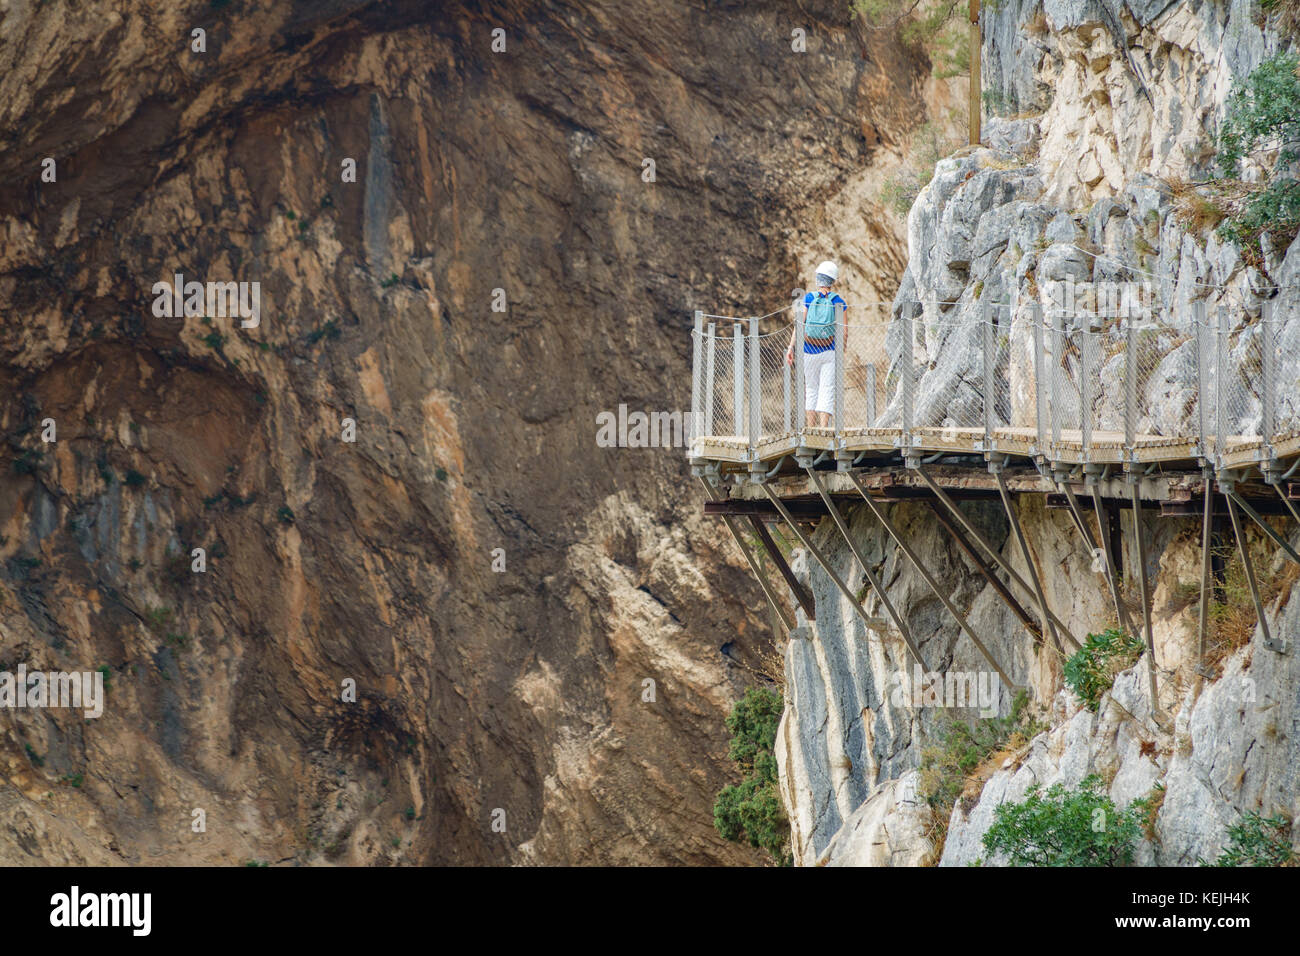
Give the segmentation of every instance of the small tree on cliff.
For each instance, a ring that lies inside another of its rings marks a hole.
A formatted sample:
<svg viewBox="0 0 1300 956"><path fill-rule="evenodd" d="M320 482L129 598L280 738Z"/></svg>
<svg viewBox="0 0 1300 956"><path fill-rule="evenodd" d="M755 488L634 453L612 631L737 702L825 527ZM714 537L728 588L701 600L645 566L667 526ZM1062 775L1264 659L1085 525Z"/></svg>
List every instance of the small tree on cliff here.
<svg viewBox="0 0 1300 956"><path fill-rule="evenodd" d="M726 718L726 726L731 735L729 756L740 768L745 777L740 784L727 786L719 793L714 806L714 820L717 830L726 839L765 849L783 866L792 862L789 846L789 824L783 810L777 787L777 766L773 751L776 733L783 707L782 696L765 689L750 688Z"/></svg>

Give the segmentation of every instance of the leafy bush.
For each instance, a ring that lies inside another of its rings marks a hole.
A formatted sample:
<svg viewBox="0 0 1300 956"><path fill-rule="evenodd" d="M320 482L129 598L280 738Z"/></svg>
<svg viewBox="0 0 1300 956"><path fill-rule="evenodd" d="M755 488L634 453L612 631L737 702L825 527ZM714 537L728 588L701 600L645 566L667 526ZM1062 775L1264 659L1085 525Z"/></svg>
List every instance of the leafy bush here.
<svg viewBox="0 0 1300 956"><path fill-rule="evenodd" d="M1286 866L1295 863L1295 856L1291 848L1291 822L1281 815L1263 818L1258 812L1247 812L1228 830L1229 844L1211 864L1201 859L1201 866L1238 867Z"/></svg>
<svg viewBox="0 0 1300 956"><path fill-rule="evenodd" d="M1100 634L1089 634L1082 648L1066 661L1063 669L1065 682L1077 697L1093 711L1097 711L1103 694L1112 686L1116 674L1130 666L1139 658L1144 648L1143 641L1113 627Z"/></svg>
<svg viewBox="0 0 1300 956"><path fill-rule="evenodd" d="M725 839L765 849L782 865L790 865L793 859L789 849L789 826L777 789L777 764L772 750L783 706L782 698L773 692L751 687L726 718L726 726L731 735L729 757L736 762L745 777L740 784L727 786L719 793L714 806L714 826Z"/></svg>
<svg viewBox="0 0 1300 956"><path fill-rule="evenodd" d="M940 126L932 122L928 122L919 128L915 134L913 150L898 171L886 178L882 184L880 195L881 202L905 217L919 194L932 181L937 163L959 146L960 142L946 137Z"/></svg>
<svg viewBox="0 0 1300 956"><path fill-rule="evenodd" d="M1008 748L1022 745L1044 728L1033 720L1027 711L1028 695L1023 691L1016 696L1007 717L984 719L969 723L954 720L938 731L938 745L923 748L921 764L921 790L931 807L940 830L935 836L941 837L954 806L979 768L992 756Z"/></svg>
<svg viewBox="0 0 1300 956"><path fill-rule="evenodd" d="M924 52L931 62L935 76L942 79L970 72L969 29L966 17L968 5L960 0L851 0L852 16L860 17L873 29L895 29L899 38L905 45Z"/></svg>
<svg viewBox="0 0 1300 956"><path fill-rule="evenodd" d="M1225 119L1218 136L1217 160L1223 176L1233 180L1240 176L1243 160L1276 149L1277 157L1260 182L1246 185L1242 197L1225 200L1226 218L1216 229L1219 236L1240 246L1248 262L1258 265L1262 259L1261 236L1267 233L1277 248L1286 248L1300 231L1300 182L1287 173L1300 156L1300 55L1281 52L1263 61L1228 98Z"/></svg>
<svg viewBox="0 0 1300 956"><path fill-rule="evenodd" d="M991 854L1003 853L1014 866L1115 866L1131 864L1143 817L1147 799L1137 800L1123 811L1117 809L1106 793L1099 776L1089 775L1075 791L1056 783L1044 793L1037 784L1030 788L1023 803L1002 803L996 808L994 821L982 839L985 850Z"/></svg>

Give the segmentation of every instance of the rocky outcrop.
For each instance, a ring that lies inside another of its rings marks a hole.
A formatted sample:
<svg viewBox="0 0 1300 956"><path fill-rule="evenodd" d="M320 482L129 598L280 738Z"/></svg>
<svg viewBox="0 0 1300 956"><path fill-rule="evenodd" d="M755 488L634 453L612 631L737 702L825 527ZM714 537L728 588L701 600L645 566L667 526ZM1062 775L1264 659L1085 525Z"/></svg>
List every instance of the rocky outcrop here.
<svg viewBox="0 0 1300 956"><path fill-rule="evenodd" d="M720 840L711 821L712 797L732 776L722 719L772 642L760 595L736 554L699 515L681 449L601 448L595 442L599 411L686 409L691 309L737 312L788 294L794 271L828 254L819 245L837 237L855 245L863 289L892 287L901 257L895 223L842 232L843 202L877 220L862 184L877 157L895 162L933 84L922 60L852 23L844 3L761 2L722 10L696 4L558 3L196 1L161 9L142 3L16 4L0 17L0 421L6 452L0 488L0 659L109 671L111 707L99 723L19 711L0 724L0 827L0 861L756 863L760 854ZM189 280L260 282L261 325L155 315L152 286L180 272ZM192 575L186 556L202 547L208 570ZM358 704L340 702L343 680L356 680ZM43 419L57 421L57 443L40 441ZM207 811L206 833L189 828L196 807Z"/></svg>
<svg viewBox="0 0 1300 956"><path fill-rule="evenodd" d="M997 397L998 419L1013 424L1032 422L1032 363L1025 360L1030 302L1058 300L1068 284L1082 309L1094 309L1101 283L1152 282L1163 322L1188 328L1194 300L1232 316L1230 365L1244 368L1263 302L1285 316L1300 314L1300 244L1265 251L1264 261L1247 264L1234 246L1179 224L1172 182L1206 175L1212 156L1210 141L1229 89L1285 42L1244 3L1022 2L986 10L983 81L993 110L983 146L964 148L940 162L908 215L908 261L893 310L917 321L913 343L896 321L885 338L895 374L907 351L918 375L914 420L920 425L977 424L982 420L980 315L987 302L1013 304L1007 329L1013 362L1007 393ZM1142 843L1138 862L1188 864L1218 851L1230 823L1246 810L1295 813L1294 741L1300 713L1295 657L1264 649L1258 632L1210 684L1194 674L1195 620L1180 594L1199 580L1199 553L1191 521L1145 519L1163 723L1153 719L1143 664L1121 676L1096 716L1061 689L1060 659L1041 651L920 510L898 504L891 513L1016 682L1027 686L1050 726L953 811L941 857L944 865L964 865L985 857L980 841L999 802L1021 798L1031 784L1076 783L1089 773L1099 773L1120 806L1164 786L1154 837ZM892 699L885 689L912 665L872 594L865 605L881 626L865 627L817 567L803 567L817 600L817 621L787 649L788 705L778 744L784 798L791 813L798 862L877 864L925 856L922 841L913 855L877 852L892 833L917 831L915 801L888 797L917 766L943 720L976 716ZM1080 638L1112 621L1102 584L1069 521L1024 497L1022 519L1053 608ZM987 667L926 587L867 514L854 513L851 531L903 614L914 624L929 667L974 672ZM1161 332L1156 361L1140 385L1138 431L1160 433L1193 413L1199 398L1190 337ZM1101 428L1122 428L1118 364L1103 361L1094 419ZM1259 426L1259 396L1243 386L1229 428L1246 433ZM1016 567L1021 559L993 510L967 505ZM833 528L822 527L817 538L845 576L859 573ZM1269 614L1280 632L1295 633L1298 612L1286 588ZM1295 379L1300 322L1283 325L1285 380ZM902 408L888 408L882 423L897 424ZM1290 395L1283 415L1297 415Z"/></svg>

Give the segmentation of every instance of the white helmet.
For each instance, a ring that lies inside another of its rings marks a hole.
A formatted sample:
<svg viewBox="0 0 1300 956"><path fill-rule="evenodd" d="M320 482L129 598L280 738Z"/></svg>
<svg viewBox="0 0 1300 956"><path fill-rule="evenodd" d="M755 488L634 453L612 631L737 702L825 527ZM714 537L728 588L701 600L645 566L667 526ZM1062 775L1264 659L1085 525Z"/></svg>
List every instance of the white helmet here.
<svg viewBox="0 0 1300 956"><path fill-rule="evenodd" d="M834 282L838 277L838 272L836 264L832 261L826 260L819 265L816 270L816 275L829 277Z"/></svg>

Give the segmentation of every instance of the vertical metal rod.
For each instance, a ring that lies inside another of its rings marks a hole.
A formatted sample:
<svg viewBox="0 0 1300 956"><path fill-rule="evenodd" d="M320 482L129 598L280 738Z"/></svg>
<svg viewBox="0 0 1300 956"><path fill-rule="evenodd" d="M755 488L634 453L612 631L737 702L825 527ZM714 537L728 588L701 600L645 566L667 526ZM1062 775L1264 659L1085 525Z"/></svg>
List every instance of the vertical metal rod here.
<svg viewBox="0 0 1300 956"><path fill-rule="evenodd" d="M846 329L845 325L846 319L844 313L837 309L834 328L833 383L833 418L832 425L835 437L834 448L838 450L841 446L842 439L840 439L844 428L843 407L844 401L844 378L846 358L845 351Z"/></svg>
<svg viewBox="0 0 1300 956"><path fill-rule="evenodd" d="M1124 412L1125 444L1124 457L1127 462L1133 462L1136 435L1137 385L1137 371L1136 342L1133 316L1126 314L1124 319L1125 327L1125 389Z"/></svg>
<svg viewBox="0 0 1300 956"><path fill-rule="evenodd" d="M1103 525L1104 513L1099 487L1094 483L1091 490L1094 506L1094 514L1097 519L1100 544L1106 565L1106 576L1108 585L1116 611L1117 621L1121 629L1129 634L1133 633L1132 625L1119 589L1119 573L1107 530Z"/></svg>
<svg viewBox="0 0 1300 956"><path fill-rule="evenodd" d="M1034 594L1039 605L1043 631L1050 636L1057 650L1063 654L1064 650L1053 617L1049 611L1044 591L1035 565L1019 522L1012 507L1005 481L1000 468L993 471L999 488L999 494L1027 568L1027 572L1032 583Z"/></svg>
<svg viewBox="0 0 1300 956"><path fill-rule="evenodd" d="M804 345L806 308L796 305L795 310L795 326L793 364L794 368L794 389L793 393L794 429L801 446L806 425L806 404L804 362Z"/></svg>
<svg viewBox="0 0 1300 956"><path fill-rule="evenodd" d="M757 449L761 434L761 404L762 400L760 374L759 321L756 317L750 320L749 339L749 372L748 403L748 435L751 461L756 461L758 457Z"/></svg>
<svg viewBox="0 0 1300 956"><path fill-rule="evenodd" d="M1227 375L1226 350L1227 331L1224 308L1220 307L1216 310L1215 329L1215 344L1216 350L1215 383L1216 433L1215 454L1216 466L1220 471L1223 466L1223 456L1226 450L1225 382Z"/></svg>
<svg viewBox="0 0 1300 956"><path fill-rule="evenodd" d="M771 608L788 634L794 625L778 601L750 548L743 538L733 516L728 515L723 517L727 526L759 583ZM722 500L722 496L714 488L708 479L700 477L700 481L710 498L715 501Z"/></svg>
<svg viewBox="0 0 1300 956"><path fill-rule="evenodd" d="M705 388L705 412L704 435L714 436L713 419L715 400L716 336L716 324L711 322L707 326L706 381Z"/></svg>
<svg viewBox="0 0 1300 956"><path fill-rule="evenodd" d="M745 343L740 324L733 321L733 361L732 365L733 399L732 434L738 437L744 434L745 359Z"/></svg>
<svg viewBox="0 0 1300 956"><path fill-rule="evenodd" d="M1097 365L1096 358L1096 334L1092 329L1089 321L1085 318L1084 326L1078 328L1081 356L1080 413L1080 424L1082 456L1085 463L1089 463L1092 440L1094 406L1093 379Z"/></svg>
<svg viewBox="0 0 1300 956"><path fill-rule="evenodd" d="M870 496L854 472L850 471L846 474L862 496L877 519L908 558L949 612L989 664L998 674L1010 694L1014 697L1018 689L970 625L966 618L953 603L947 594L899 532L884 512ZM808 469L820 489L822 488L820 476Z"/></svg>
<svg viewBox="0 0 1300 956"><path fill-rule="evenodd" d="M1053 318L1052 327L1050 363L1051 367L1048 380L1050 390L1048 395L1052 440L1050 458L1058 458L1061 433L1061 406L1063 399L1061 384L1064 378L1062 365L1064 348L1063 314L1058 311Z"/></svg>
<svg viewBox="0 0 1300 956"><path fill-rule="evenodd" d="M933 480L924 467L918 467L914 470L919 474L935 496L967 532L1008 576L1009 580L1021 588L1022 592L1034 599L1035 593L1033 588L1015 569L992 543L969 520L947 493ZM1049 608L1048 613L1059 632L1065 634L1074 645L1079 646L1078 641L1059 618L1051 613Z"/></svg>
<svg viewBox="0 0 1300 956"><path fill-rule="evenodd" d="M692 455L694 442L701 434L703 402L703 380L704 328L703 311L695 310L694 318L692 381L692 395L691 418L689 443L692 447Z"/></svg>
<svg viewBox="0 0 1300 956"><path fill-rule="evenodd" d="M1044 381L1043 360L1043 336L1042 307L1040 302L1035 301L1031 304L1030 313L1032 326L1033 358L1035 402L1036 455L1046 456L1046 440L1045 431L1046 417L1045 404L1047 396L1047 389Z"/></svg>
<svg viewBox="0 0 1300 956"><path fill-rule="evenodd" d="M984 433L983 450L987 451L991 449L994 427L995 393L993 384L994 364L994 330L992 326L993 313L989 296L983 296L981 307L981 326L983 393L983 414Z"/></svg>
<svg viewBox="0 0 1300 956"><path fill-rule="evenodd" d="M908 629L872 571L859 552L833 503L819 483L819 491L836 525L895 625L916 662L928 672L929 669L914 642ZM778 511L804 547L810 552L840 591L845 596L856 613L870 629L877 625L866 613L855 596L821 552L804 533L792 517L784 504L768 483L762 482L762 487Z"/></svg>
<svg viewBox="0 0 1300 956"><path fill-rule="evenodd" d="M978 146L981 141L982 98L981 91L981 53L980 0L969 0L968 9L970 50L969 54L970 70L969 93L969 145Z"/></svg>
<svg viewBox="0 0 1300 956"><path fill-rule="evenodd" d="M1275 436L1276 351L1273 338L1272 301L1264 301L1261 307L1260 334L1261 348L1261 438L1264 444L1267 459L1272 459L1272 442Z"/></svg>
<svg viewBox="0 0 1300 956"><path fill-rule="evenodd" d="M874 426L877 418L876 367L874 363L867 363L865 368L866 372L866 382L867 426Z"/></svg>
<svg viewBox="0 0 1300 956"><path fill-rule="evenodd" d="M792 395L792 366L782 361L783 411L783 433L788 434L794 431L792 421L793 416Z"/></svg>
<svg viewBox="0 0 1300 956"><path fill-rule="evenodd" d="M1261 628L1266 646L1273 646L1273 641L1260 595L1253 567L1232 496L1224 489L1234 535L1243 564L1259 624Z"/></svg>
<svg viewBox="0 0 1300 956"><path fill-rule="evenodd" d="M1206 304L1204 299L1192 302L1192 320L1196 343L1198 435L1200 447L1200 455L1207 463L1210 459L1209 420L1207 405L1210 394L1208 388L1208 371L1209 361L1206 328Z"/></svg>
<svg viewBox="0 0 1300 956"><path fill-rule="evenodd" d="M1210 596L1212 591L1211 576L1211 550L1213 494L1212 473L1208 468L1204 470L1204 495L1203 510L1201 589L1199 605L1198 630L1198 672L1204 673L1206 655L1208 648L1208 617Z"/></svg>
<svg viewBox="0 0 1300 956"><path fill-rule="evenodd" d="M911 446L911 437L914 413L913 401L914 397L914 334L910 303L904 303L902 321L904 344L902 359L902 450L905 454Z"/></svg>
<svg viewBox="0 0 1300 956"><path fill-rule="evenodd" d="M1142 608L1145 637L1148 653L1148 678L1153 712L1160 712L1160 706L1157 689L1155 651L1145 561L1145 548L1142 530L1142 513L1138 479L1130 473L1129 480L1134 530L1134 550Z"/></svg>

